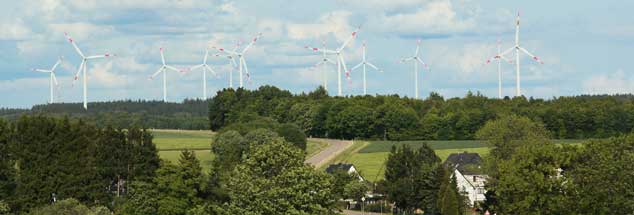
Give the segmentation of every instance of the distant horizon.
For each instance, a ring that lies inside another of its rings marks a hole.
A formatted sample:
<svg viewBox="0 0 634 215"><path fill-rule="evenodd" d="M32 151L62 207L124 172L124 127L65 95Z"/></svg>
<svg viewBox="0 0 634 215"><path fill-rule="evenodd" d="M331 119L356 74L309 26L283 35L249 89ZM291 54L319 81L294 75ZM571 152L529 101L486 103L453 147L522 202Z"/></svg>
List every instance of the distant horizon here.
<svg viewBox="0 0 634 215"><path fill-rule="evenodd" d="M529 99L541 99L545 101L549 101L564 97L577 97L588 96L599 97L603 96L616 97L622 96L629 97L634 97L634 93L618 93L614 94L590 94L568 95L557 96L546 98L528 97L524 95L520 96ZM454 96L448 97L436 92L430 92L429 94L423 95L419 100L427 100L432 93L436 93L446 100L456 98L463 99L470 93L483 96L489 99L499 99L495 96L489 96L482 94L479 92L474 92L468 91L462 96ZM160 99L141 99L143 98L134 99L130 98L126 99L122 99L97 101L89 101L88 104L115 102L139 102L137 101L146 102L164 102ZM34 104L28 107L12 107L0 106L0 109L12 109L29 110L36 106L52 105L49 103L42 103L40 104ZM167 101L167 103L178 104L184 104L184 102L188 100L195 101L202 101L202 98L185 98L179 101ZM366 96L391 96L396 95L402 98L414 99L414 98L397 94L369 94ZM51 104L77 104L79 108L83 104L79 101L74 102L56 102ZM318 88L313 89L315 90L298 92L290 92L294 95L306 94L314 91ZM365 95L345 95L341 97L361 97ZM517 96L506 96L501 99L512 99ZM213 99L217 92L215 92L207 99ZM290 90L281 88L274 86L283 91L290 91ZM335 95L331 95L329 94L330 97L339 97ZM252 91L258 89L246 89ZM273 86L271 85L263 85L266 86Z"/></svg>

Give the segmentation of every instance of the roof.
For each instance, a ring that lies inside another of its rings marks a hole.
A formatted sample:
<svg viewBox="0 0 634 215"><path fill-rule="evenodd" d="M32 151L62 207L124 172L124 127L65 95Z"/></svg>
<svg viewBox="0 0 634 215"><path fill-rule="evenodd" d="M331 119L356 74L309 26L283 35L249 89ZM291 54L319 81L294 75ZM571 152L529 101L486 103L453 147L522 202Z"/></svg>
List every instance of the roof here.
<svg viewBox="0 0 634 215"><path fill-rule="evenodd" d="M327 167L326 170L327 173L333 173L337 170L343 170L346 172L348 172L353 166L353 164L339 163L335 164L332 164Z"/></svg>
<svg viewBox="0 0 634 215"><path fill-rule="evenodd" d="M482 160L478 153L470 153L466 152L460 153L456 153L450 154L443 164L446 167L451 167L455 168L463 174L468 175L476 175L481 174L481 168Z"/></svg>

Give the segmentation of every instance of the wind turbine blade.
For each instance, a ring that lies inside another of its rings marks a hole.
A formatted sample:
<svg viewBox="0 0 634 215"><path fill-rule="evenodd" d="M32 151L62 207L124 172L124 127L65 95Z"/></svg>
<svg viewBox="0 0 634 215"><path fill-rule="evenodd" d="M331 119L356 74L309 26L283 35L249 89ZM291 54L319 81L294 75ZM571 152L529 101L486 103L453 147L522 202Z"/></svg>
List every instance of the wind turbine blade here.
<svg viewBox="0 0 634 215"><path fill-rule="evenodd" d="M232 55L237 55L240 54L235 51L226 50L226 49L218 47L212 47L219 51L225 53Z"/></svg>
<svg viewBox="0 0 634 215"><path fill-rule="evenodd" d="M350 37L336 50L340 51L343 50L356 36L356 35L360 29L360 27L359 27L354 31L352 32Z"/></svg>
<svg viewBox="0 0 634 215"><path fill-rule="evenodd" d="M56 77L54 73L52 73L52 78L55 85L58 86L59 84Z"/></svg>
<svg viewBox="0 0 634 215"><path fill-rule="evenodd" d="M336 65L336 62L331 59L327 58L326 57L326 61L334 65Z"/></svg>
<svg viewBox="0 0 634 215"><path fill-rule="evenodd" d="M499 56L503 56L509 53L514 49L517 47L514 46L510 48L499 54Z"/></svg>
<svg viewBox="0 0 634 215"><path fill-rule="evenodd" d="M48 73L53 72L50 70L36 69L32 69L33 72L37 72Z"/></svg>
<svg viewBox="0 0 634 215"><path fill-rule="evenodd" d="M519 47L519 49L528 55L534 59L532 60L534 60L541 64L544 64L544 62L542 61L536 56L532 54L522 47Z"/></svg>
<svg viewBox="0 0 634 215"><path fill-rule="evenodd" d="M499 56L500 58L511 64L513 63L513 61L503 56Z"/></svg>
<svg viewBox="0 0 634 215"><path fill-rule="evenodd" d="M79 54L83 59L84 55L78 47L72 38L65 32L66 33L64 33L68 40L73 46L78 54Z"/></svg>
<svg viewBox="0 0 634 215"><path fill-rule="evenodd" d="M242 52L242 54L246 53L255 43L262 35L262 33L258 33L257 36L252 39L252 40L245 48Z"/></svg>
<svg viewBox="0 0 634 215"><path fill-rule="evenodd" d="M176 72L183 72L183 71L178 69L174 67L169 65L165 65L165 68L172 70Z"/></svg>
<svg viewBox="0 0 634 215"><path fill-rule="evenodd" d="M416 60L422 64L425 68L428 68L428 65L421 60L420 58L416 58Z"/></svg>
<svg viewBox="0 0 634 215"><path fill-rule="evenodd" d="M166 64L163 52L163 48L161 46L160 50L160 54L162 62L163 65L167 65Z"/></svg>
<svg viewBox="0 0 634 215"><path fill-rule="evenodd" d="M204 64L201 64L193 66L189 69L189 71L193 71L202 67L206 65Z"/></svg>
<svg viewBox="0 0 634 215"><path fill-rule="evenodd" d="M97 59L109 57L112 55L108 54L104 54L103 55L99 55L89 56L85 58L87 59Z"/></svg>
<svg viewBox="0 0 634 215"><path fill-rule="evenodd" d="M371 63L368 62L365 64L380 72L384 72L383 71Z"/></svg>
<svg viewBox="0 0 634 215"><path fill-rule="evenodd" d="M414 57L406 57L408 58L403 58L399 61L402 63L408 62L415 59Z"/></svg>
<svg viewBox="0 0 634 215"><path fill-rule="evenodd" d="M210 51L206 50L205 55L203 60L203 64L207 65L205 64L207 64L208 54L209 56L209 52Z"/></svg>
<svg viewBox="0 0 634 215"><path fill-rule="evenodd" d="M417 44L414 56L418 56L419 55L421 40L419 40L421 39L417 40Z"/></svg>
<svg viewBox="0 0 634 215"><path fill-rule="evenodd" d="M218 76L216 72L215 73L215 69L214 71L210 66L205 64L204 67L211 72L212 72L213 75L217 77Z"/></svg>
<svg viewBox="0 0 634 215"><path fill-rule="evenodd" d="M54 72L57 67L61 63L62 59L61 58L59 59L58 60L51 69L51 70L49 71Z"/></svg>
<svg viewBox="0 0 634 215"><path fill-rule="evenodd" d="M158 72L156 72L149 77L150 81L151 80L159 74L164 70L165 66L161 66L157 71Z"/></svg>
<svg viewBox="0 0 634 215"><path fill-rule="evenodd" d="M75 81L78 80L80 74L84 66L85 68L86 64L85 66L86 62L87 61L82 61L82 62L79 67L77 72L74 76L73 83L74 86Z"/></svg>
<svg viewBox="0 0 634 215"><path fill-rule="evenodd" d="M351 71L353 71L362 66L363 64L363 62L362 62L358 64L352 68L351 67Z"/></svg>
<svg viewBox="0 0 634 215"><path fill-rule="evenodd" d="M345 61L343 57L343 55L338 56L340 57L341 66L343 67L344 71L348 71Z"/></svg>
<svg viewBox="0 0 634 215"><path fill-rule="evenodd" d="M243 66L243 67L245 71L246 76L247 74L247 78L251 77L250 76L250 72L249 74L248 67L246 61L244 57L241 58L241 59Z"/></svg>

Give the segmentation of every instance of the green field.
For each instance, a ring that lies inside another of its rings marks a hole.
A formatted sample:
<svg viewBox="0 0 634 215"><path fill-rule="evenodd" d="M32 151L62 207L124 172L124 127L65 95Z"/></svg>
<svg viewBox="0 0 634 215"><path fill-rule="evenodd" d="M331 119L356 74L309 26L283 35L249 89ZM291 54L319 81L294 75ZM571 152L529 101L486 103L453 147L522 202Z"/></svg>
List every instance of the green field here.
<svg viewBox="0 0 634 215"><path fill-rule="evenodd" d="M194 150L195 155L199 159L203 172L209 172L211 164L211 160L212 161L214 157L210 150ZM180 157L181 151L175 150L171 150L173 151L159 151L159 155L161 159L170 161L173 164L178 164L178 161Z"/></svg>
<svg viewBox="0 0 634 215"><path fill-rule="evenodd" d="M411 148L416 149L420 148L426 142L436 153L439 158L444 161L451 153L472 152L478 153L482 156L488 155L489 150L484 141L474 140L461 140L459 141L402 141L398 142L394 141L371 141L367 142L357 141L353 147L335 158L329 163L337 163L341 162L354 164L362 176L368 180L375 181L383 179L384 165L391 149L395 145L399 146L407 143ZM552 140L557 144L579 144L585 140Z"/></svg>
<svg viewBox="0 0 634 215"><path fill-rule="evenodd" d="M154 142L157 147L160 151L171 150L179 151L183 149L210 150L211 139L214 134L210 131L200 131L178 130L150 130L154 136Z"/></svg>
<svg viewBox="0 0 634 215"><path fill-rule="evenodd" d="M196 154L197 158L200 160L203 171L207 172L214 157L210 150L213 135L215 134L210 131L171 130L151 130L154 137L153 141L159 151L160 158L167 160L175 164L177 163L182 150L186 149L193 150ZM306 152L307 156L311 156L319 152L329 145L326 143L314 141L308 141Z"/></svg>

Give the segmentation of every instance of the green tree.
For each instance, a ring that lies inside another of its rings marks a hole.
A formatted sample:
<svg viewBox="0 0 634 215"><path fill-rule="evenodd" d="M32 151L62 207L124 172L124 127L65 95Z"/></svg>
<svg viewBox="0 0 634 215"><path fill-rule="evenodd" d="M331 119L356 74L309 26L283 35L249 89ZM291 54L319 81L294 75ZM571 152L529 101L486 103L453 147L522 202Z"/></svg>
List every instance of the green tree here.
<svg viewBox="0 0 634 215"><path fill-rule="evenodd" d="M595 214L627 214L634 211L634 165L634 134L612 138L608 140L595 140L584 143L577 154L571 161L568 167L564 171L564 175L570 179L566 182L571 185L571 203L578 213Z"/></svg>
<svg viewBox="0 0 634 215"><path fill-rule="evenodd" d="M331 189L332 183L330 175L317 171L303 163L304 153L279 137L267 143L254 146L248 153L242 163L236 166L227 185L230 201L214 209L221 214L332 214L334 207L334 197Z"/></svg>
<svg viewBox="0 0 634 215"><path fill-rule="evenodd" d="M144 182L140 181L133 181L129 187L129 191L124 204L120 210L120 214L134 215L138 215L157 214L157 210L159 206L159 192L156 187L153 183Z"/></svg>
<svg viewBox="0 0 634 215"><path fill-rule="evenodd" d="M496 158L505 160L509 159L514 153L515 149L529 141L544 142L550 138L549 133L542 124L533 122L530 118L512 115L505 115L495 120L489 121L476 133L477 139L486 140L488 145L492 148L489 154Z"/></svg>
<svg viewBox="0 0 634 215"><path fill-rule="evenodd" d="M12 196L15 186L15 179L16 173L15 168L15 163L10 152L10 144L13 133L12 126L6 121L0 118L0 200L7 199Z"/></svg>
<svg viewBox="0 0 634 215"><path fill-rule="evenodd" d="M410 213L419 208L429 213L435 213L438 211L437 204L437 197L440 187L442 175L442 167L440 164L440 160L429 146L425 144L415 151L405 144L398 148L393 146L386 163L385 178L385 183L389 200L395 202L397 208L403 211Z"/></svg>
<svg viewBox="0 0 634 215"><path fill-rule="evenodd" d="M565 190L566 179L560 175L562 160L559 147L549 142L537 142L534 144L527 144L519 147L510 160L505 160L500 163L499 167L499 177L494 187L498 203L497 212L507 214L560 214L565 213L571 209L564 206L567 199Z"/></svg>

